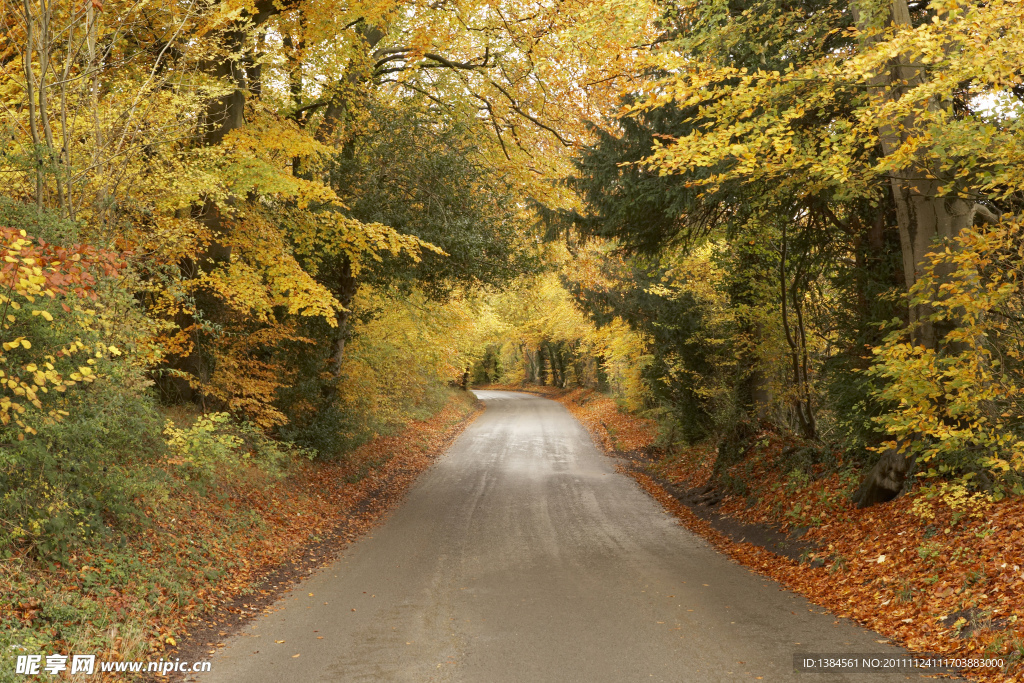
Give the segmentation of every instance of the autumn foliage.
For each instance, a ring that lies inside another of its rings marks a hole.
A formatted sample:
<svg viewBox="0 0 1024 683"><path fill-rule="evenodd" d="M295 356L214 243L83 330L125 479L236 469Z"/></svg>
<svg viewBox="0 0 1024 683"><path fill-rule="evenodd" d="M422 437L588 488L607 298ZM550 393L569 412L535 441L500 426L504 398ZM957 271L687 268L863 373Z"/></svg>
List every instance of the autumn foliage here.
<svg viewBox="0 0 1024 683"><path fill-rule="evenodd" d="M362 481L388 469L387 443L415 470L426 462L393 439L414 423L432 434L452 414L452 388L487 383L557 393L609 450L665 457L651 472L664 479L717 490L729 514L786 528L809 525L826 567L787 564L755 549L722 546L809 592L842 586L829 605L921 648L1021 654L1012 616L1018 584L992 544L1013 542L1024 485L1022 235L1024 93L1019 1L975 3L846 0L459 2L260 0L241 2L0 0L0 97L5 134L0 146L0 550L16 605L3 614L0 647L33 647L79 637L125 655L163 646L199 596L214 599L220 578L251 579L245 553L263 563L278 559L215 494L247 507L286 548L300 547L299 512L325 531L336 518L308 487L327 473ZM38 579L44 571L74 586L65 604ZM130 628L114 628L135 600L153 608ZM887 513L854 510L848 495L864 506L884 503ZM895 521L884 534L871 531L882 514ZM173 560L160 565L158 545L174 546ZM199 594L185 584L208 571Z"/></svg>
<svg viewBox="0 0 1024 683"><path fill-rule="evenodd" d="M13 422L22 430L18 439L37 432L32 422L59 420L68 413L60 408L60 395L77 384L94 382L98 375L94 367L99 359L122 354L118 348L97 342L86 345L79 336L59 345L53 343L53 335L38 328L81 325L87 330L93 325L96 310L81 308L99 298L96 291L97 277L114 278L123 265L118 254L79 244L67 249L28 237L25 231L12 228L0 228L0 257L3 261L0 271L0 313L5 334L0 361L4 368L0 373L4 394L0 399L0 421L4 426ZM34 407L40 414L26 413L27 407Z"/></svg>

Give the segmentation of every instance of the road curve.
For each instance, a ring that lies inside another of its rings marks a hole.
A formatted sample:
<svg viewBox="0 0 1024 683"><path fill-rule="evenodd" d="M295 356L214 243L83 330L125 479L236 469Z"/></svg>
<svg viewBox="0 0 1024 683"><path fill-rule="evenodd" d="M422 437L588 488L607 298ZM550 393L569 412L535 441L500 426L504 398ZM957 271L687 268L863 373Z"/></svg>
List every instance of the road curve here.
<svg viewBox="0 0 1024 683"><path fill-rule="evenodd" d="M189 679L206 683L300 683L320 681L515 683L688 682L750 680L878 681L907 679L906 675L850 674L797 675L793 670L794 652L901 653L877 642L878 635L840 620L716 553L706 542L684 529L595 448L586 432L558 402L512 392L478 391L488 408L416 484L405 501L382 526L347 549L339 560L301 583L277 603L275 611L252 622L212 659L212 672Z"/></svg>

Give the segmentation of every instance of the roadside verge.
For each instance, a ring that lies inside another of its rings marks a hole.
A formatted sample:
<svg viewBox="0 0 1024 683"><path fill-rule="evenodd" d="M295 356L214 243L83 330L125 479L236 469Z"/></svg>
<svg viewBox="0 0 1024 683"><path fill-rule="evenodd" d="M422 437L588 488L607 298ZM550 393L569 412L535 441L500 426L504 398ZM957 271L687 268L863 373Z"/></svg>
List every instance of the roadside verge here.
<svg viewBox="0 0 1024 683"><path fill-rule="evenodd" d="M69 549L66 563L46 563L24 551L0 557L0 628L0 683L15 683L26 678L15 667L27 668L33 658L41 670L51 655L71 667L71 654L95 658L95 679L112 681L145 679L146 666L159 662L203 662L246 620L265 611L294 582L334 559L341 550L384 518L417 479L484 408L472 395L454 391L430 418L410 422L394 436L378 436L337 461L292 460L272 473L250 462L201 480L183 480L183 466L172 462L156 463L148 480L167 482L138 501L139 513L132 525L108 532L107 536ZM143 668L101 668L100 664L141 664ZM70 676L71 682L93 680L88 671Z"/></svg>

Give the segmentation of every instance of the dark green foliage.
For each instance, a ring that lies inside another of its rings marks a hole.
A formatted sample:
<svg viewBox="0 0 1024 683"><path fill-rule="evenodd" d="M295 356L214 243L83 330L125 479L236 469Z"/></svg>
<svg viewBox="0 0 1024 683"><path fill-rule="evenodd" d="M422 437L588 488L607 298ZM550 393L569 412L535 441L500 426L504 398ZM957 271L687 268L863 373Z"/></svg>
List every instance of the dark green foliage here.
<svg viewBox="0 0 1024 683"><path fill-rule="evenodd" d="M714 201L700 202L697 190L687 186L687 178L662 176L638 163L650 155L659 136L679 136L692 132L693 124L685 119L694 112L682 112L671 106L617 120L618 135L595 126L593 130L599 141L584 149L577 160L577 173L567 182L586 202L587 214L539 209L547 226L549 239L571 232L583 238L596 237L617 240L624 250L631 253L653 254L677 242L693 242L706 234L711 227L727 218L728 205Z"/></svg>
<svg viewBox="0 0 1024 683"><path fill-rule="evenodd" d="M471 382L474 384L487 384L495 381L501 376L502 370L500 360L500 355L495 347L489 346L485 351L483 357L474 364L471 370Z"/></svg>
<svg viewBox="0 0 1024 683"><path fill-rule="evenodd" d="M734 462L743 448L729 439L766 418L813 438L824 428L827 436L857 450L877 440L870 418L883 409L872 395L874 384L857 371L866 368L865 353L882 340L877 321L892 319L904 306L894 293L903 283L892 198L884 193L874 202L850 202L832 187L786 197L753 183L728 181L707 189L699 183L727 169L697 169L660 176L642 164L660 142L717 124L700 118L697 105L685 110L667 105L638 111L596 131L596 142L578 155L575 174L568 182L586 202L582 212L541 210L550 237L611 239L626 258L628 272L606 273L617 284L612 291L591 291L579 284L572 290L600 326L619 316L650 340L653 359L647 376L660 415L676 423L664 431L688 440L726 435L722 463ZM850 46L848 6L833 0L789 2L753 0L683 10L668 4L663 22L667 40L676 42L681 52L738 68L782 71ZM666 297L653 291L678 258L710 238L727 247L714 258L726 274L723 289L731 314L728 329L691 296ZM801 124L812 127L844 115L851 102L838 99L836 111L812 110ZM808 359L806 335L812 330L828 341ZM782 380L793 386L793 396L772 396L768 389ZM771 355L787 354L786 364L766 367L762 343ZM711 338L724 340L716 349L705 342ZM822 426L813 418L820 410L826 417Z"/></svg>
<svg viewBox="0 0 1024 683"><path fill-rule="evenodd" d="M3 438L6 442L0 449L0 515L6 523L0 535L0 547L13 543L27 543L43 558L64 561L75 542L106 537L141 519L140 499L161 489L159 470L146 468L146 462L154 462L163 454L162 423L152 399L122 386L115 380L101 380L70 394L65 406L70 415L62 421L39 426L38 435L21 442L14 440L14 430L4 430ZM100 367L100 372L112 370Z"/></svg>
<svg viewBox="0 0 1024 683"><path fill-rule="evenodd" d="M68 246L79 241L80 237L80 226L77 222L60 218L50 211L46 210L40 213L36 206L16 201L6 197L0 196L0 225L13 227L25 230L29 235L43 239L47 242L64 246Z"/></svg>
<svg viewBox="0 0 1024 683"><path fill-rule="evenodd" d="M50 381L38 390L41 409L22 402L26 411L18 416L39 433L27 435L13 422L0 428L0 554L8 554L16 544L49 561L64 561L77 541L109 538L140 517L141 500L162 487L159 471L146 467L164 454L163 423L147 390L144 370L129 359L143 333L133 298L115 282L101 279L96 285L99 301L71 296L39 297L17 309L5 307L4 339L23 337L31 340L31 347L17 346L4 352L0 368L7 378L18 377L32 380L34 366L47 362L66 379L87 365L98 379L92 382L79 381L61 394ZM0 224L24 230L31 236L56 244L71 245L79 239L78 224L0 197ZM85 346L73 353L64 352L76 341ZM31 314L44 311L51 319Z"/></svg>
<svg viewBox="0 0 1024 683"><path fill-rule="evenodd" d="M881 344L889 329L879 321L906 320L907 310L902 293L904 284L898 232L895 227L894 207L890 201L875 207L866 205L855 207L850 222L869 226L864 233L834 251L836 264L826 271L836 299L832 306L810 305L809 316L815 328L832 332L834 337L820 365L820 383L826 404L833 415L828 440L842 444L857 458L865 459L870 457L864 446L878 444L881 438L872 419L890 408L877 395L882 386L879 379L863 373L871 364L871 349Z"/></svg>
<svg viewBox="0 0 1024 683"><path fill-rule="evenodd" d="M706 325L709 314L692 297L686 296L673 300L650 293L651 286L659 282L665 267L638 257L632 261L627 272L615 272L615 278L621 285L615 289L598 291L583 288L572 282L566 284L599 326L619 317L634 329L650 335L653 363L645 370L645 378L652 390L651 408L659 406L676 421L682 438L688 441L696 441L713 433L715 426L714 408L696 392L691 383L670 381L666 360L669 356L682 359L688 371L703 374L716 373L714 360L694 337Z"/></svg>
<svg viewBox="0 0 1024 683"><path fill-rule="evenodd" d="M424 252L422 262L413 265L408 258L385 256L381 262L372 264L361 280L369 284L415 286L434 297L443 297L454 287L473 285L499 285L538 268L537 259L519 233L519 209L511 181L485 168L474 158L477 152L469 131L460 125L439 123L435 117L414 111L396 111L390 108L373 110L375 131L354 141L347 153L336 159L331 181L345 198L354 217L366 222L379 222L443 248L447 256Z"/></svg>
<svg viewBox="0 0 1024 683"><path fill-rule="evenodd" d="M304 419L294 417L291 421L279 429L280 436L303 447L315 449L319 458L326 460L335 460L343 457L371 439L374 434L372 430L364 428L364 419L354 411L341 406L337 401L327 397L322 397L313 404L313 408ZM294 385L281 391L282 402L286 402L292 394L297 394L299 387Z"/></svg>
<svg viewBox="0 0 1024 683"><path fill-rule="evenodd" d="M312 344L284 344L277 350L295 370L295 380L279 389L277 404L290 421L277 430L281 437L303 447L315 449L322 459L336 459L353 450L373 436L373 431L363 428L364 417L338 403L338 387L347 380L343 375L336 377L326 372L331 355L331 345L327 343ZM329 340L337 331L320 318L309 318L304 321L303 334L314 339Z"/></svg>

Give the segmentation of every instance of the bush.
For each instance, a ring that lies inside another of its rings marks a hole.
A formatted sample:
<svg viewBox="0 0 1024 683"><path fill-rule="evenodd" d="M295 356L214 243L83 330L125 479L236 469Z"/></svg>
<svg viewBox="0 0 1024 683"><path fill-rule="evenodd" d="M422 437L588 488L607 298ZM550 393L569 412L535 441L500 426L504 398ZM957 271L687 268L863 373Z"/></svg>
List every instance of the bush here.
<svg viewBox="0 0 1024 683"><path fill-rule="evenodd" d="M141 520L141 500L163 490L165 485L147 464L156 461L164 451L158 415L153 401L110 380L101 380L68 396L63 404L68 417L39 426L38 434L25 440L6 443L0 454L0 516L6 523L0 532L0 549L15 544L26 544L38 555L49 560L66 561L69 548L76 542L107 535L113 530ZM6 442L15 430L8 427L3 437Z"/></svg>
<svg viewBox="0 0 1024 683"><path fill-rule="evenodd" d="M201 414L189 428L178 428L171 419L167 421L163 432L172 455L170 462L184 467L186 480L209 481L219 477L232 477L240 475L246 466L252 464L270 476L280 476L289 462L298 457L312 457L315 452L286 442L277 442L266 436L259 427L251 423L235 424L228 413Z"/></svg>
<svg viewBox="0 0 1024 683"><path fill-rule="evenodd" d="M65 560L70 547L77 541L100 535L139 517L137 499L162 486L146 466L164 451L155 406L146 396L145 362L135 353L149 326L117 278L125 274L115 254L82 245L58 246L43 243L19 229L0 227L0 254L5 260L0 298L0 322L4 330L0 364L0 512L0 552L9 553L13 544L22 544L46 559ZM72 227L44 216L36 217L67 238ZM0 203L0 216L15 210L10 203Z"/></svg>
<svg viewBox="0 0 1024 683"><path fill-rule="evenodd" d="M43 239L47 242L67 247L79 241L81 226L76 222L61 218L49 211L40 212L34 204L28 204L0 196L0 225L8 225L23 229L31 236Z"/></svg>
<svg viewBox="0 0 1024 683"><path fill-rule="evenodd" d="M1024 249L1020 248L1024 225L1010 221L988 229L966 229L950 244L930 255L924 274L911 290L912 304L928 306L928 322L946 334L933 349L915 342L913 329L897 329L875 350L876 358L869 374L886 382L878 397L895 408L875 420L891 439L877 449L900 448L914 455L927 476L953 476L993 491L997 499L1008 493L1024 494L1021 477L1024 472L1024 313Z"/></svg>

